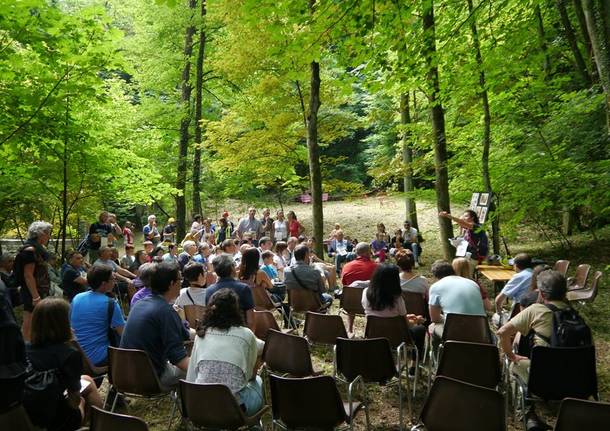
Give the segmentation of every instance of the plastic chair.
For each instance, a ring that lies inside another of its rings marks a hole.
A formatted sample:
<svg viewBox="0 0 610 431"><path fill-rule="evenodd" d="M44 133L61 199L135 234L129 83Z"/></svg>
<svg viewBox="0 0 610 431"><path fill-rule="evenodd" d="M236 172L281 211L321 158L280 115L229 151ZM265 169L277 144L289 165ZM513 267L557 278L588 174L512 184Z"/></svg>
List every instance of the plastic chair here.
<svg viewBox="0 0 610 431"><path fill-rule="evenodd" d="M419 293L413 292L407 292L403 291L402 296L406 307L407 313L412 314L423 316L426 319L426 323L430 321L429 314L429 310L427 302L423 295Z"/></svg>
<svg viewBox="0 0 610 431"><path fill-rule="evenodd" d="M502 379L502 370L500 364L500 354L497 347L491 344L473 343L469 343L461 341L447 341L443 346L436 371L436 375L447 377L471 384L488 388L495 389L500 383Z"/></svg>
<svg viewBox="0 0 610 431"><path fill-rule="evenodd" d="M561 402L557 420L553 431L593 430L600 430L607 429L610 425L610 404L576 399L572 398L566 398Z"/></svg>
<svg viewBox="0 0 610 431"><path fill-rule="evenodd" d="M310 376L314 374L308 342L305 338L298 336L284 333L271 329L267 332L267 339L263 351L263 358L267 370L274 374L288 375L298 377Z"/></svg>
<svg viewBox="0 0 610 431"><path fill-rule="evenodd" d="M594 277L590 288L586 289L575 290L571 290L567 292L567 299L571 302L578 302L582 304L590 302L593 302L597 295L598 291L598 286L602 275L602 271L597 271Z"/></svg>
<svg viewBox="0 0 610 431"><path fill-rule="evenodd" d="M493 339L486 316L467 315L450 313L446 316L444 326L442 338L443 343L448 340L469 342L476 343L482 343L493 344Z"/></svg>
<svg viewBox="0 0 610 431"><path fill-rule="evenodd" d="M557 260L553 268L554 270L559 272L565 277L567 273L570 264L570 260Z"/></svg>
<svg viewBox="0 0 610 431"><path fill-rule="evenodd" d="M587 281L591 266L588 264L582 264L577 267L574 277L570 277L567 281L567 285L568 291L576 290L585 289Z"/></svg>
<svg viewBox="0 0 610 431"><path fill-rule="evenodd" d="M264 288L259 287L255 287L251 289L253 296L255 308L255 311L270 311L277 310L281 314L285 321L289 321L288 316L285 311L283 307L281 302L274 302L271 297L268 291Z"/></svg>
<svg viewBox="0 0 610 431"><path fill-rule="evenodd" d="M362 295L364 289L355 287L344 286L342 292L340 303L340 310L347 314L356 315L364 315L365 313L362 304Z"/></svg>
<svg viewBox="0 0 610 431"><path fill-rule="evenodd" d="M105 411L94 406L91 406L91 414L90 431L114 431L118 430L125 431L148 431L148 426L143 420L137 417Z"/></svg>
<svg viewBox="0 0 610 431"><path fill-rule="evenodd" d="M293 313L305 313L308 311L319 312L323 313L327 311L331 304L324 304L323 305L318 293L311 290L298 288L287 289L288 297L288 302L290 306L289 321L293 321Z"/></svg>
<svg viewBox="0 0 610 431"><path fill-rule="evenodd" d="M153 365L147 353L143 350L127 349L108 347L109 369L109 379L111 386L117 391L111 407L111 413L115 409L119 394L132 397L138 397L152 399L157 399L166 397L170 397L174 403L171 410L168 428L170 429L175 411L177 401L175 391L166 392L161 387L159 380Z"/></svg>
<svg viewBox="0 0 610 431"><path fill-rule="evenodd" d="M277 425L283 429L320 429L324 430L341 429L353 429L353 423L356 416L360 411L365 410L367 430L370 426L369 421L368 406L362 402L357 402L349 398L347 402L343 401L337 388L335 380L329 376L321 376L305 378L287 378L271 375L270 382L272 405L273 427ZM341 424L347 424L339 429Z"/></svg>
<svg viewBox="0 0 610 431"><path fill-rule="evenodd" d="M399 412L400 428L403 429L403 391L402 387L404 370L406 370L406 363L401 360L401 354L397 355L397 363L395 363L389 341L385 338L356 339L338 338L336 342L334 365L334 373L338 379L348 383L348 396L352 395L355 385L360 381L365 384L398 385L399 403ZM410 417L412 411L410 398L407 391L407 399Z"/></svg>
<svg viewBox="0 0 610 431"><path fill-rule="evenodd" d="M205 312L205 307L200 305L194 304L183 305L183 308L185 313L185 317L191 328L196 329L203 316Z"/></svg>
<svg viewBox="0 0 610 431"><path fill-rule="evenodd" d="M342 318L337 315L324 314L311 312L307 312L306 315L304 330L304 335L309 343L316 344L320 344L335 345L337 337L347 338L347 332Z"/></svg>
<svg viewBox="0 0 610 431"><path fill-rule="evenodd" d="M506 431L506 420L503 396L495 390L479 386L442 376L438 376L435 380L421 413L420 420L425 426L427 431L469 431L473 430Z"/></svg>
<svg viewBox="0 0 610 431"><path fill-rule="evenodd" d="M585 399L592 397L599 401L597 382L595 348L591 346L562 348L555 347L533 346L531 354L531 361L528 382L521 380L517 375L513 374L516 383L514 401L519 398L522 411L525 411L525 401L532 400L558 401L568 397ZM524 426L525 428L525 415L523 415ZM515 410L518 404L515 402Z"/></svg>
<svg viewBox="0 0 610 431"><path fill-rule="evenodd" d="M18 405L11 409L0 414L0 430L21 431L34 431L38 429L33 426L30 420L28 415L23 405Z"/></svg>
<svg viewBox="0 0 610 431"><path fill-rule="evenodd" d="M291 333L294 331L293 329L281 330L272 312L270 311L258 311L254 310L254 317L256 324L255 329L255 333L256 337L262 340L266 340L268 331L271 329L281 332L287 333Z"/></svg>
<svg viewBox="0 0 610 431"><path fill-rule="evenodd" d="M194 384L181 379L179 389L183 418L188 421L196 427L233 430L259 425L262 429L261 417L268 411L269 406L264 405L254 416L246 416L229 388L222 384Z"/></svg>

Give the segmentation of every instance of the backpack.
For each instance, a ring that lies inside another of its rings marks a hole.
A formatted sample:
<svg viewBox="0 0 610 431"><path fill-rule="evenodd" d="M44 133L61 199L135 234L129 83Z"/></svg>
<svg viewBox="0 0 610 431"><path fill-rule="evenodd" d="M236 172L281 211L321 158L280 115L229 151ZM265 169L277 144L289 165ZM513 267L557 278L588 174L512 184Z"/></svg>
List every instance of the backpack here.
<svg viewBox="0 0 610 431"><path fill-rule="evenodd" d="M560 309L551 304L544 304L553 312L553 328L550 340L546 339L552 347L574 347L587 346L592 344L591 330L576 310L571 307Z"/></svg>
<svg viewBox="0 0 610 431"><path fill-rule="evenodd" d="M24 401L24 405L33 423L39 426L44 426L54 420L59 403L63 398L63 391L59 379L59 370L55 369L40 371L36 370L29 364L27 371L27 375L25 379Z"/></svg>
<svg viewBox="0 0 610 431"><path fill-rule="evenodd" d="M88 253L90 245L91 247L90 239L90 235L86 235L86 237L80 242L76 248L77 253L78 251L84 258Z"/></svg>

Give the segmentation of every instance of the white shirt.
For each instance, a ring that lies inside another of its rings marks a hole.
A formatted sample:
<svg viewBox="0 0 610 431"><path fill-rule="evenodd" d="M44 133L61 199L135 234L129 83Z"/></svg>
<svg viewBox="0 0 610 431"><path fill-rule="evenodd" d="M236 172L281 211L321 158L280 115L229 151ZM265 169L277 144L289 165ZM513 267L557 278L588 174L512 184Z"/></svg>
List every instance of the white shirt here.
<svg viewBox="0 0 610 431"><path fill-rule="evenodd" d="M409 242L413 242L417 243L418 241L417 236L418 238L418 231L415 227L410 227L408 231L404 229L402 230L403 232L403 238Z"/></svg>
<svg viewBox="0 0 610 431"><path fill-rule="evenodd" d="M282 240L283 241L287 240L288 236L288 228L286 220L283 221L277 220L273 222L274 234L274 238L277 242L278 241Z"/></svg>

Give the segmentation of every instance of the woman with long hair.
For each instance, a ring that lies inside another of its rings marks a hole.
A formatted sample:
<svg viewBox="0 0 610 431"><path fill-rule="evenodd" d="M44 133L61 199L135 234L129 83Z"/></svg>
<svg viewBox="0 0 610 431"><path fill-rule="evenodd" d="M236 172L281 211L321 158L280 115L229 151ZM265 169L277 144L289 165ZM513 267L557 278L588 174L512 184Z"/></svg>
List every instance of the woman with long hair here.
<svg viewBox="0 0 610 431"><path fill-rule="evenodd" d="M407 314L405 303L402 294L399 272L399 268L395 265L391 264L380 264L373 273L371 278L369 287L365 288L362 295L362 304L366 315L382 317L389 317L402 316L406 319L411 337L415 344L419 353L419 357L423 358L426 327L421 324L425 321L424 316L417 316L413 314ZM409 370L410 375L416 372L413 365Z"/></svg>
<svg viewBox="0 0 610 431"><path fill-rule="evenodd" d="M65 431L78 429L85 421L88 406L92 405L101 408L103 403L100 395L92 378L82 374L83 369L81 353L71 344L72 334L69 317L70 309L68 302L61 298L50 297L43 300L36 306L32 315L31 330L31 343L27 344L26 348L28 360L34 373L45 373L48 377L54 374L56 383L54 396L44 400L44 404L37 399L28 399L27 390L24 405L33 423L37 426L53 431ZM67 397L63 394L67 391Z"/></svg>
<svg viewBox="0 0 610 431"><path fill-rule="evenodd" d="M220 383L226 385L233 393L244 410L246 415L250 416L259 410L263 404L262 379L256 374L260 363L257 358L262 354L263 342L257 339L252 331L244 326L243 316L238 304L238 296L229 289L221 289L212 295L208 303L207 311L199 325L188 367L186 380L193 383Z"/></svg>
<svg viewBox="0 0 610 431"><path fill-rule="evenodd" d="M480 263L488 256L488 238L479 221L479 217L475 211L468 209L458 218L445 211L441 211L439 214L440 217L444 217L454 221L460 226L463 239L468 242L468 246L467 251L471 253L471 257Z"/></svg>
<svg viewBox="0 0 610 431"><path fill-rule="evenodd" d="M479 287L484 306L486 311L492 311L494 307L489 298L487 291L478 281L474 279L473 275L474 271L470 259L461 257L459 258L455 258L452 262L452 266L456 275L465 278L469 279L475 282Z"/></svg>
<svg viewBox="0 0 610 431"><path fill-rule="evenodd" d="M296 215L294 211L289 211L287 214L287 222L288 226L289 236L298 238L305 230L302 224L298 220Z"/></svg>
<svg viewBox="0 0 610 431"><path fill-rule="evenodd" d="M252 247L245 250L242 255L239 269L238 270L238 279L247 284L252 288L259 288L272 289L273 285L271 280L267 274L259 268L260 258L260 254L257 248Z"/></svg>

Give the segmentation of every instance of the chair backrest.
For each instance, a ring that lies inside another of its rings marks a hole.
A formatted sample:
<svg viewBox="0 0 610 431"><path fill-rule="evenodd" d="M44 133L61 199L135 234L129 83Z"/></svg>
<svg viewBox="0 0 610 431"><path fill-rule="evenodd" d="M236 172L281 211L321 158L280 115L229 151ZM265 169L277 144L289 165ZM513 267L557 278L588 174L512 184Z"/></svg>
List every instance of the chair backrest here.
<svg viewBox="0 0 610 431"><path fill-rule="evenodd" d="M38 429L33 426L25 409L23 405L19 405L9 410L1 413L0 414L0 430L21 431L34 431Z"/></svg>
<svg viewBox="0 0 610 431"><path fill-rule="evenodd" d="M79 343L75 340L71 340L70 344L74 347L80 352L82 360L83 366L83 374L93 377L100 376L104 374L108 371L108 367L98 367L93 364L90 360L86 354L82 349Z"/></svg>
<svg viewBox="0 0 610 431"><path fill-rule="evenodd" d="M272 373L283 374L288 374L292 376L299 377L309 376L313 374L313 370L308 341L304 338L299 336L287 334L269 328L263 352L263 360Z"/></svg>
<svg viewBox="0 0 610 431"><path fill-rule="evenodd" d="M181 380L179 384L179 391L182 408L183 416L198 427L221 429L236 429L245 425L245 417L235 397L229 388L222 384L196 384Z"/></svg>
<svg viewBox="0 0 610 431"><path fill-rule="evenodd" d="M310 343L319 344L324 344L335 345L337 337L347 338L347 332L343 320L340 315L323 314L321 313L307 312L304 327L304 335Z"/></svg>
<svg viewBox="0 0 610 431"><path fill-rule="evenodd" d="M481 316L457 314L450 313L446 316L442 338L443 343L448 340L471 342L478 343L492 343L492 336L486 316Z"/></svg>
<svg viewBox="0 0 610 431"><path fill-rule="evenodd" d="M255 287L250 289L252 293L255 307L255 311L261 311L268 310L270 311L276 309L267 291L264 287Z"/></svg>
<svg viewBox="0 0 610 431"><path fill-rule="evenodd" d="M475 430L498 431L505 431L506 427L505 409L503 396L495 390L463 382L439 375L435 380L423 408L420 418L426 427L426 431L468 431Z"/></svg>
<svg viewBox="0 0 610 431"><path fill-rule="evenodd" d="M581 398L585 399L592 396L597 399L597 382L595 348L591 346L562 348L554 347L534 346L531 353L531 362L527 393L535 395L545 400L561 400L567 397Z"/></svg>
<svg viewBox="0 0 610 431"><path fill-rule="evenodd" d="M565 277L567 273L570 264L570 260L557 260L555 264L553 269L556 271L560 272Z"/></svg>
<svg viewBox="0 0 610 431"><path fill-rule="evenodd" d="M335 349L337 371L349 381L354 380L359 374L363 378L365 382L375 382L383 384L391 380L397 373L391 347L389 341L385 338L354 339L342 338L338 338L336 342L336 351Z"/></svg>
<svg viewBox="0 0 610 431"><path fill-rule="evenodd" d="M293 311L304 313L308 311L318 311L323 307L320 299L318 293L311 290L300 288L287 289L288 295L288 301Z"/></svg>
<svg viewBox="0 0 610 431"><path fill-rule="evenodd" d="M347 420L347 416L334 379L329 376L320 376L304 378L288 378L270 375L270 386L273 416L274 420L281 420L288 429L314 429L331 430Z"/></svg>
<svg viewBox="0 0 610 431"><path fill-rule="evenodd" d="M158 394L162 392L156 372L152 363L147 353L142 350L127 349L108 347L109 369L109 378L114 387L120 392L136 394L145 396Z"/></svg>
<svg viewBox="0 0 610 431"><path fill-rule="evenodd" d="M91 416L90 431L114 431L118 430L125 431L148 431L148 426L142 419L132 416L106 411L92 405L91 410Z"/></svg>
<svg viewBox="0 0 610 431"><path fill-rule="evenodd" d="M185 313L185 317L189 324L191 328L196 329L198 325L198 322L202 319L205 312L205 307L200 305L194 304L188 304L183 307Z"/></svg>
<svg viewBox="0 0 610 431"><path fill-rule="evenodd" d="M255 333L256 337L262 340L266 340L269 329L273 329L277 331L281 331L279 327L272 312L270 311L258 311L254 310L254 319L256 323L255 329Z"/></svg>
<svg viewBox="0 0 610 431"><path fill-rule="evenodd" d="M598 430L607 429L610 425L610 404L592 401L582 400L571 398L566 398L561 403L554 431L571 431L580 429L585 430Z"/></svg>
<svg viewBox="0 0 610 431"><path fill-rule="evenodd" d="M597 295L599 287L599 283L603 274L602 273L601 271L597 271L594 276L591 287L591 294L588 300L593 301Z"/></svg>
<svg viewBox="0 0 610 431"><path fill-rule="evenodd" d="M404 300L407 312L407 313L411 314L420 315L426 318L430 317L429 316L428 305L424 297L421 293L411 292L407 292L403 291L402 296Z"/></svg>
<svg viewBox="0 0 610 431"><path fill-rule="evenodd" d="M501 372L499 352L497 346L490 344L474 343L455 341L446 341L443 345L436 374L484 387L495 389L501 380Z"/></svg>
<svg viewBox="0 0 610 431"><path fill-rule="evenodd" d="M591 266L588 264L582 264L577 267L574 278L574 284L580 288L585 288Z"/></svg>
<svg viewBox="0 0 610 431"><path fill-rule="evenodd" d="M367 318L365 333L365 338L387 338L392 348L396 349L400 344L404 342L408 345L414 345L409 332L408 325L404 316L387 317L369 316Z"/></svg>
<svg viewBox="0 0 610 431"><path fill-rule="evenodd" d="M364 289L355 287L344 286L343 289L340 301L340 308L349 314L356 314L365 315L364 310L362 304L362 296Z"/></svg>

